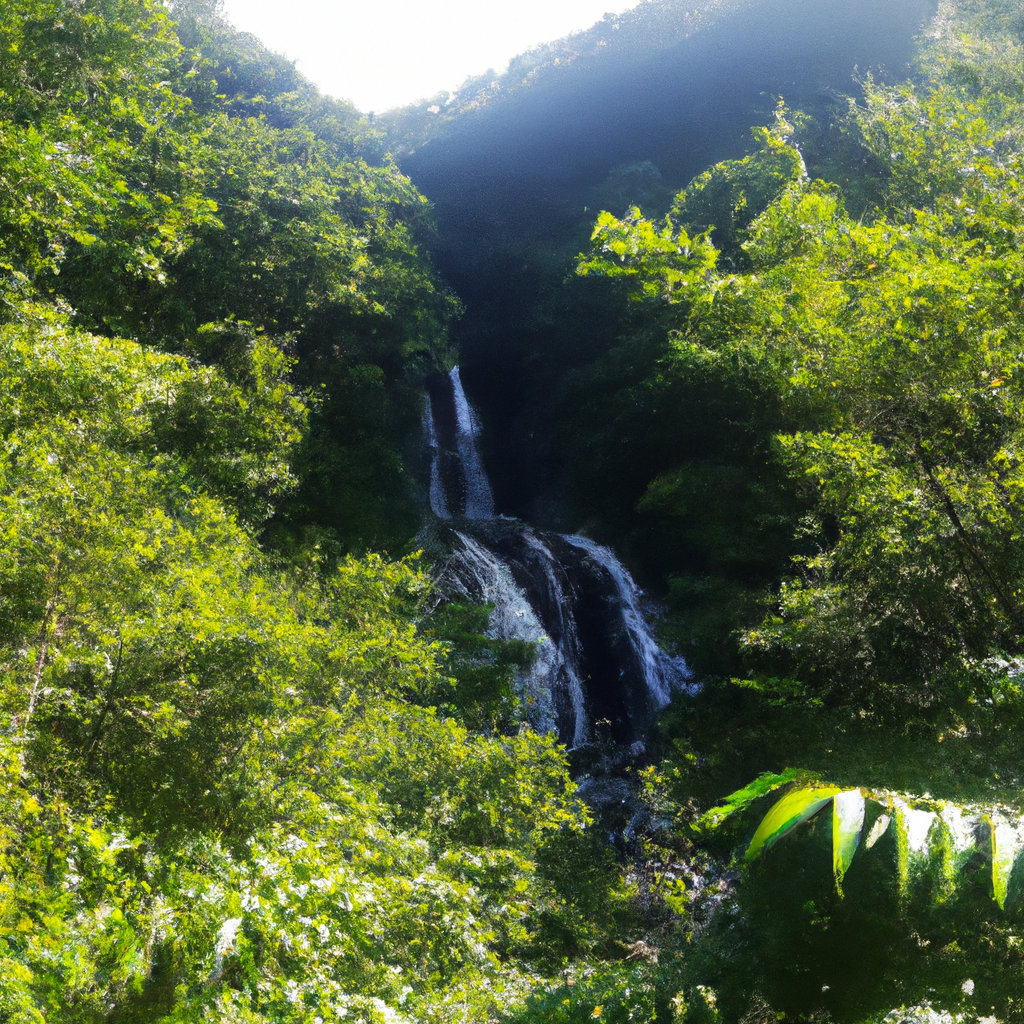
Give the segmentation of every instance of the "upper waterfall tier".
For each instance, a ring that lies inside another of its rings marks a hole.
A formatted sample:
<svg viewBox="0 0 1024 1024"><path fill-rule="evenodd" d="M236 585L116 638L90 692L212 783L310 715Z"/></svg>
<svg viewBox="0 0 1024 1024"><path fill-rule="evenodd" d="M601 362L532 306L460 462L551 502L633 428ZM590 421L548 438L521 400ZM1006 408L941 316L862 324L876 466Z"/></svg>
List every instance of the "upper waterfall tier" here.
<svg viewBox="0 0 1024 1024"><path fill-rule="evenodd" d="M445 520L457 515L474 520L486 520L494 517L494 501L489 480L478 450L479 423L463 389L459 367L455 366L446 377L439 377L432 382L425 408L425 429L431 457L430 472L430 506L434 514Z"/></svg>
<svg viewBox="0 0 1024 1024"><path fill-rule="evenodd" d="M456 414L456 441L463 470L465 485L464 515L471 519L489 519L494 517L494 505L491 487L477 448L479 425L466 397L461 380L460 370L457 365L450 373Z"/></svg>

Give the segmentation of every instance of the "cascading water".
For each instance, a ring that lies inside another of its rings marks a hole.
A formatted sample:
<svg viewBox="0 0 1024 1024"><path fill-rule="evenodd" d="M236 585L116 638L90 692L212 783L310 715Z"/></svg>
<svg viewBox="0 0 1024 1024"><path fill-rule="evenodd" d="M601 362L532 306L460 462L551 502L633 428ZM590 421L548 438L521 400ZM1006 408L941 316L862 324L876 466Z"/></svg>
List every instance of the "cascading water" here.
<svg viewBox="0 0 1024 1024"><path fill-rule="evenodd" d="M509 566L485 546L461 531L455 531L461 546L445 564L437 583L447 593L460 593L472 600L492 604L493 608L489 621L489 634L503 640L523 640L536 645L537 654L530 668L519 677L517 689L533 725L540 731L555 731L558 725L554 702L560 674L564 671L560 650L551 640L524 592L517 584Z"/></svg>
<svg viewBox="0 0 1024 1024"><path fill-rule="evenodd" d="M450 373L456 416L456 442L465 485L465 496L464 515L470 519L490 519L495 515L492 491L476 445L479 427L463 389L459 367L455 366Z"/></svg>
<svg viewBox="0 0 1024 1024"><path fill-rule="evenodd" d="M611 550L580 535L563 535L564 540L583 551L603 568L614 581L628 637L642 668L644 680L655 706L659 709L668 704L673 689L678 689L689 684L691 673L683 658L671 656L660 648L640 608L641 592L628 572Z"/></svg>
<svg viewBox="0 0 1024 1024"><path fill-rule="evenodd" d="M440 594L494 605L487 631L496 638L525 640L536 645L536 660L516 683L532 725L540 731L554 731L573 749L602 735L625 747L636 742L675 689L685 688L691 676L683 660L661 651L641 610L641 591L612 552L583 536L547 534L518 521L495 515L492 491L475 443L480 429L455 367L448 376L433 381L423 420L430 461L429 506L438 520L451 522L446 542L452 551L435 580Z"/></svg>
<svg viewBox="0 0 1024 1024"><path fill-rule="evenodd" d="M578 747L588 741L588 725L582 681L580 677L581 651L575 621L570 613L571 605L563 570L544 541L531 530L525 530L523 536L524 541L540 562L543 583L546 587L547 606L550 610L548 617L555 628L551 630L557 637L557 647L559 654L559 670L555 680L558 691L566 694L571 705L573 724L572 747Z"/></svg>
<svg viewBox="0 0 1024 1024"><path fill-rule="evenodd" d="M430 453L430 468L429 501L432 512L441 519L451 519L447 504L445 490L441 479L440 456L440 449L430 396L428 395L425 403L424 428Z"/></svg>

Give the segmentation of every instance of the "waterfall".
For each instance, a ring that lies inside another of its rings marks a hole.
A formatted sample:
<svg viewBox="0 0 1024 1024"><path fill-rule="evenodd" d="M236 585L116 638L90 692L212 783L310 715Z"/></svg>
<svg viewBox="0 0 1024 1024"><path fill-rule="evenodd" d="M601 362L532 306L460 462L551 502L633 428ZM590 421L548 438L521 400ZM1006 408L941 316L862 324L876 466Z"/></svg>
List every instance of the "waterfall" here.
<svg viewBox="0 0 1024 1024"><path fill-rule="evenodd" d="M450 372L456 415L456 442L465 482L465 498L464 515L469 519L491 519L494 515L494 503L489 481L478 452L476 444L479 428L462 386L459 367L455 366Z"/></svg>
<svg viewBox="0 0 1024 1024"><path fill-rule="evenodd" d="M488 635L503 640L523 640L537 645L537 655L532 665L518 681L517 688L526 705L527 716L534 728L542 732L556 731L556 722L553 701L553 689L559 668L559 653L550 640L525 593L517 584L508 565L475 539L459 531L454 531L462 547L449 558L437 582L443 590L459 592L470 600L493 605L488 625Z"/></svg>
<svg viewBox="0 0 1024 1024"><path fill-rule="evenodd" d="M443 519L450 519L443 483L441 478L440 459L440 445L438 440L431 399L428 394L426 401L424 420L424 428L430 453L429 503L434 514Z"/></svg>
<svg viewBox="0 0 1024 1024"><path fill-rule="evenodd" d="M646 687L656 707L660 709L669 702L672 689L690 682L691 673L683 658L669 655L660 648L640 608L641 590L611 550L580 535L563 535L563 539L573 546L582 550L608 573L614 581L624 624L631 644L640 663Z"/></svg>
<svg viewBox="0 0 1024 1024"><path fill-rule="evenodd" d="M491 487L476 446L479 426L466 398L457 366L447 375L433 378L424 413L424 432L430 460L429 505L436 518L432 529L439 530L450 553L435 575L435 586L440 597L491 604L487 634L498 639L527 641L535 646L536 660L515 681L528 721L540 732L554 731L571 749L583 746L597 738L630 747L638 744L657 711L667 704L674 690L693 689L685 661L660 649L641 609L641 591L612 551L582 536L549 534L519 521L495 515ZM442 524L455 518L457 530Z"/></svg>
<svg viewBox="0 0 1024 1024"><path fill-rule="evenodd" d="M571 612L570 599L562 580L564 573L547 545L530 529L524 532L525 543L538 557L543 575L543 581L547 588L548 605L552 610L551 618L557 627L557 649L559 658L556 675L556 684L561 692L566 694L572 709L573 727L572 747L579 747L588 741L588 723L580 671L581 651L575 622Z"/></svg>

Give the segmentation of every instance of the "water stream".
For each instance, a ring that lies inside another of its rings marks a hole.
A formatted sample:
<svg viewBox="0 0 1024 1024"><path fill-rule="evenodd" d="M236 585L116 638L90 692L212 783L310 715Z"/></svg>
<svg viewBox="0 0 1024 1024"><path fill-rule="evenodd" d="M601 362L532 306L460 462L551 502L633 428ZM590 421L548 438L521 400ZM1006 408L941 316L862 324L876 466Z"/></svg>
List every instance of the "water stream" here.
<svg viewBox="0 0 1024 1024"><path fill-rule="evenodd" d="M462 386L459 367L457 365L450 373L456 417L456 445L465 485L465 497L463 513L469 519L490 519L494 517L494 504L490 484L477 448L477 439L479 428L476 418L469 404Z"/></svg>
<svg viewBox="0 0 1024 1024"><path fill-rule="evenodd" d="M538 653L532 666L522 673L516 684L531 724L540 731L554 731L572 749L601 738L626 746L639 742L657 712L669 702L673 691L693 687L686 661L661 649L642 608L642 591L612 551L584 536L549 533L495 513L492 490L477 446L480 425L465 394L457 366L446 378L434 382L426 404L424 430L429 456L429 505L451 553L438 571L436 583L441 594L494 605L487 631L497 638L526 640L536 645Z"/></svg>

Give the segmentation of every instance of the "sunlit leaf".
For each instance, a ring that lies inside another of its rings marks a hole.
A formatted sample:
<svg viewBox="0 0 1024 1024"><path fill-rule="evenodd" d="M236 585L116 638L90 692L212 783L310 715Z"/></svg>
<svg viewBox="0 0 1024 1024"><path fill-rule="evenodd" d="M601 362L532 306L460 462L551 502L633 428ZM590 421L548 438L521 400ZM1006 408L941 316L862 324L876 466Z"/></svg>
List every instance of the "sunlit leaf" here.
<svg viewBox="0 0 1024 1024"><path fill-rule="evenodd" d="M796 779L800 773L797 769L787 769L781 773L763 773L745 787L727 796L721 805L712 808L699 819L696 827L711 829L715 828L732 815L747 808L756 799Z"/></svg>
<svg viewBox="0 0 1024 1024"><path fill-rule="evenodd" d="M956 882L956 840L949 824L942 815L937 815L931 825L927 839L927 856L928 870L932 875L933 899L938 903L942 903L954 893Z"/></svg>
<svg viewBox="0 0 1024 1024"><path fill-rule="evenodd" d="M1020 848L1020 838L1016 829L1004 820L989 818L990 832L993 897L1001 909L1005 909L1008 887L1016 855Z"/></svg>
<svg viewBox="0 0 1024 1024"><path fill-rule="evenodd" d="M891 816L883 812L875 821L870 829L865 843L866 849L871 849L881 838L887 830L891 822Z"/></svg>
<svg viewBox="0 0 1024 1024"><path fill-rule="evenodd" d="M832 834L833 844L833 870L837 885L841 889L842 882L859 845L865 817L865 799L861 791L855 789L836 794L833 800Z"/></svg>
<svg viewBox="0 0 1024 1024"><path fill-rule="evenodd" d="M901 897L906 897L909 885L909 836L905 812L899 804L894 804L891 811L892 825L896 846L896 867L898 887Z"/></svg>
<svg viewBox="0 0 1024 1024"><path fill-rule="evenodd" d="M811 817L841 790L835 787L811 787L791 791L781 798L771 809L759 825L747 850L745 859L748 863L755 859L764 849L770 846L797 826Z"/></svg>

